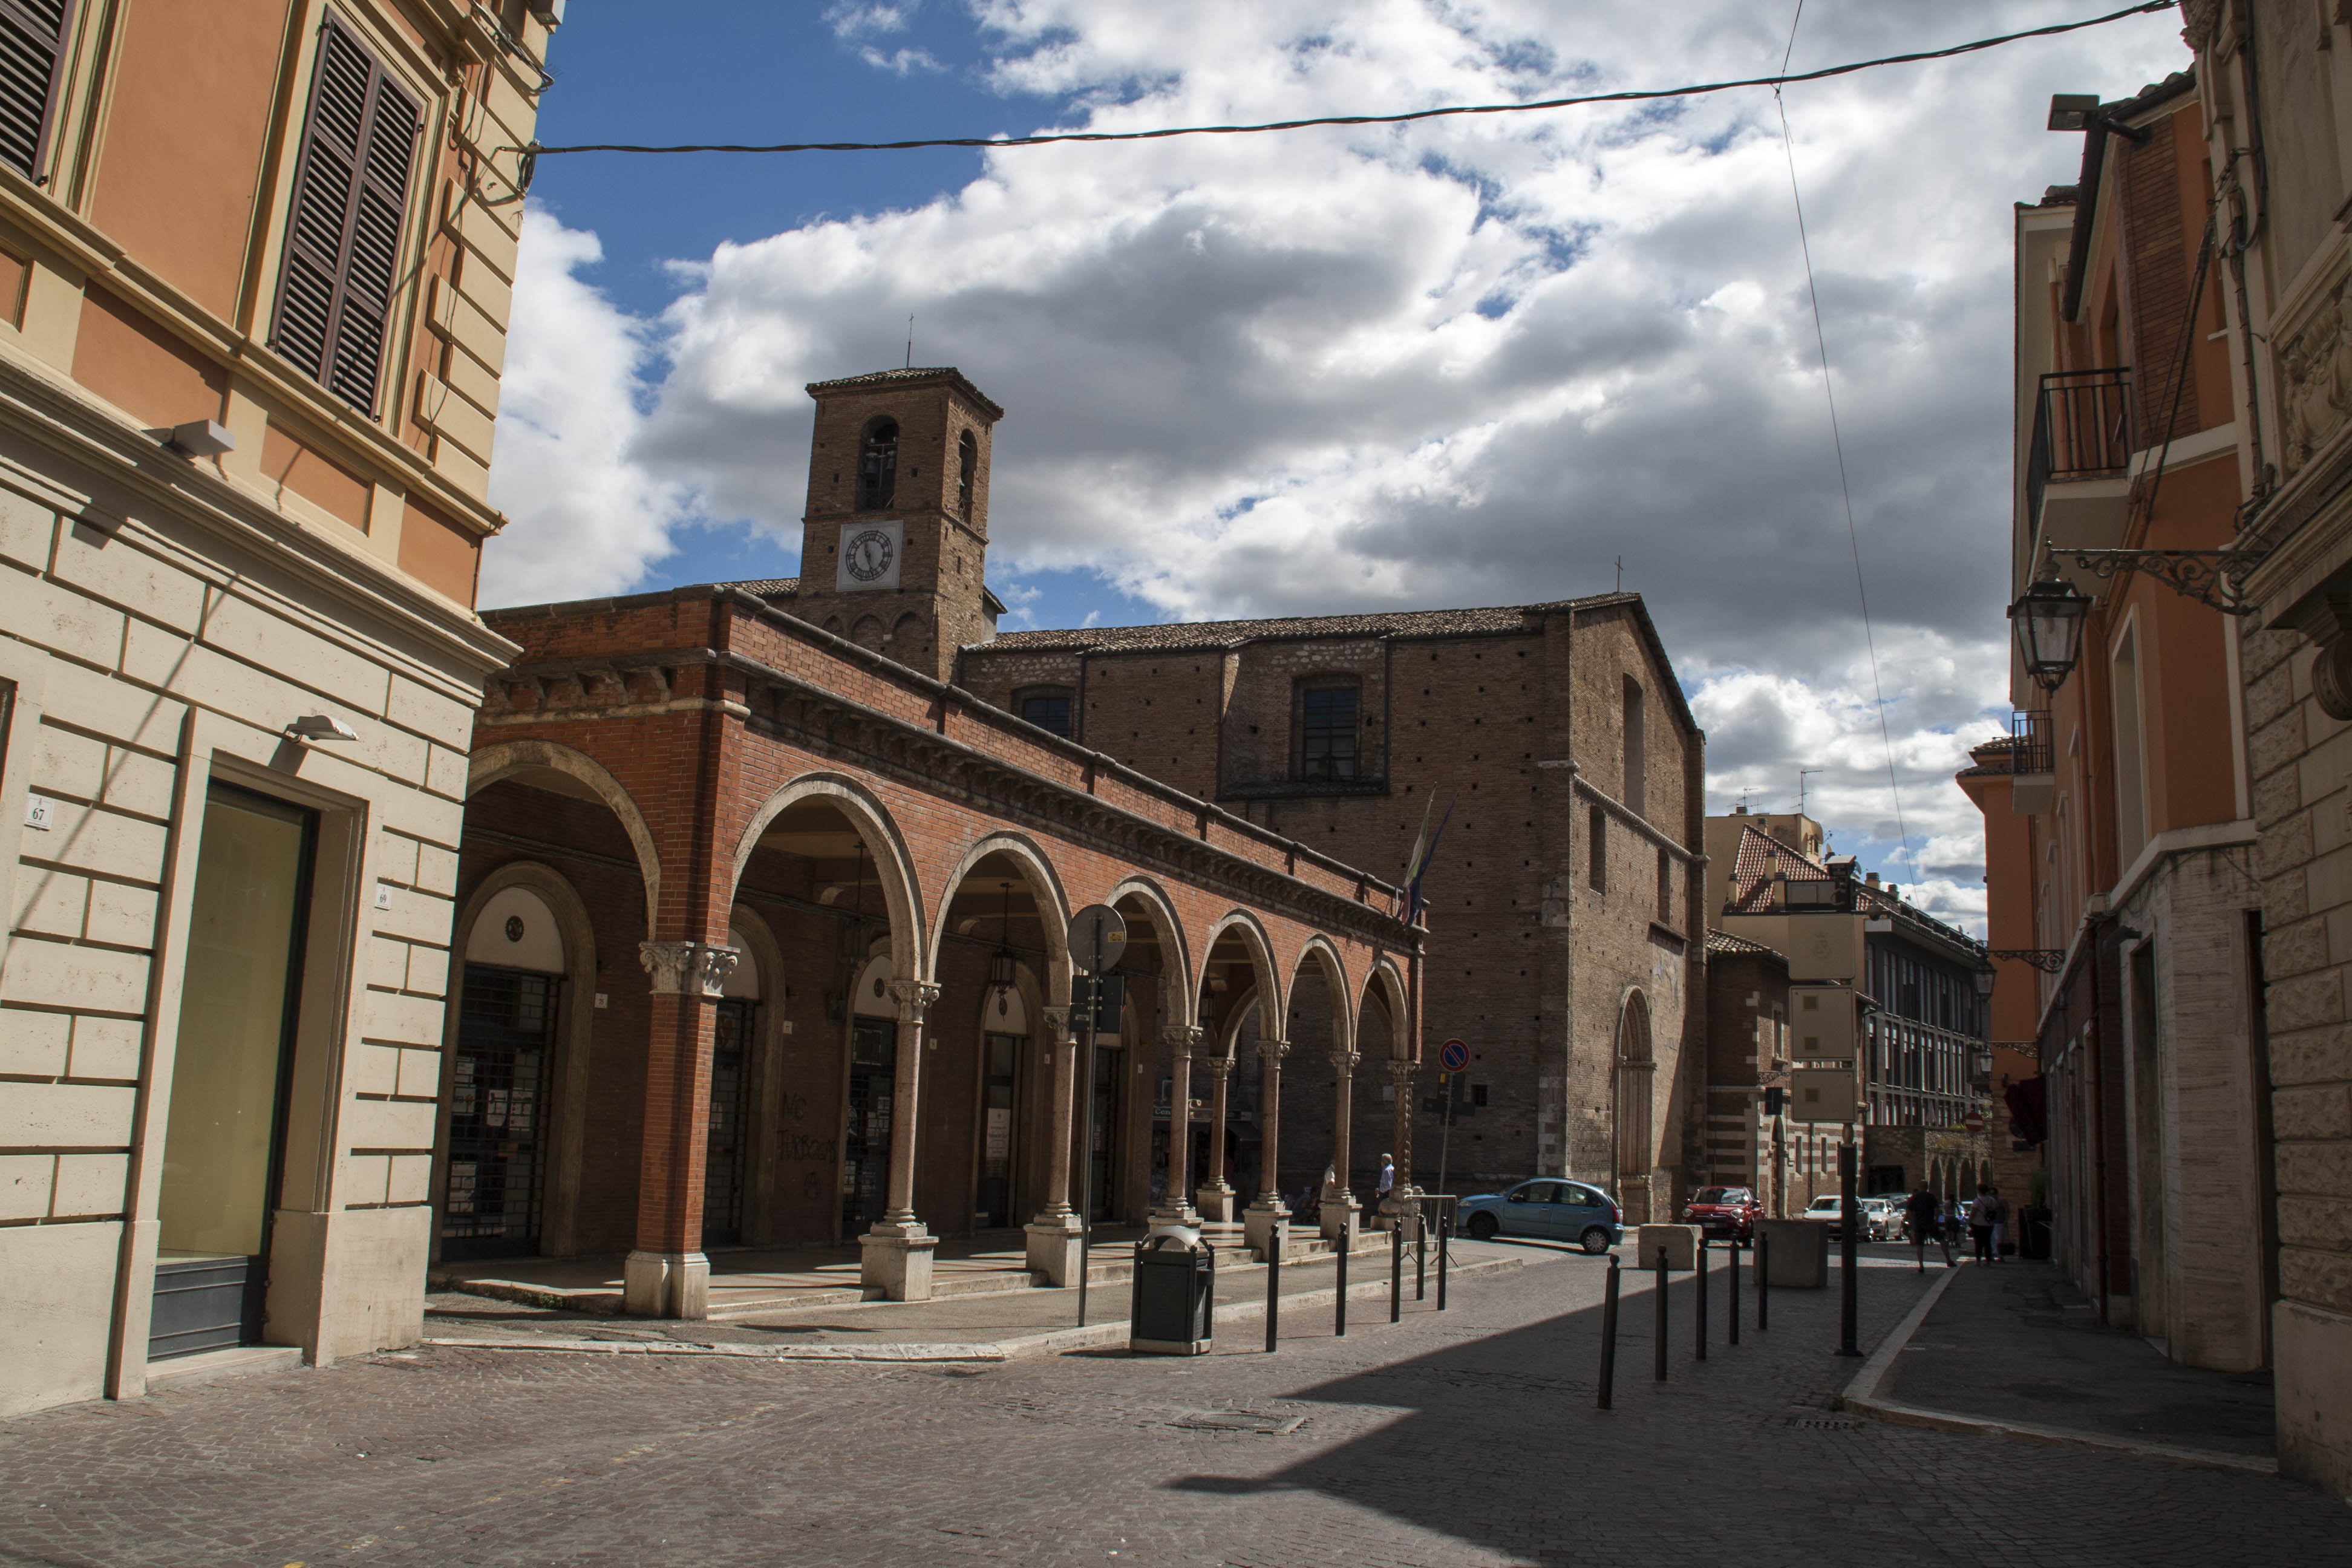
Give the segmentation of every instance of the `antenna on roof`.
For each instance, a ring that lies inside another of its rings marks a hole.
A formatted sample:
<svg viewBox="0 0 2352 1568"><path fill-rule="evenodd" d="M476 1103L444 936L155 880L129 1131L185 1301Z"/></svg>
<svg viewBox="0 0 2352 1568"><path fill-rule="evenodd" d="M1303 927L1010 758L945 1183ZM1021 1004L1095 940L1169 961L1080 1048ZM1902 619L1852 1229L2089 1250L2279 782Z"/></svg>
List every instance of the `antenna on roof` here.
<svg viewBox="0 0 2352 1568"><path fill-rule="evenodd" d="M1801 816L1804 813L1806 790L1806 780L1810 775L1827 770L1822 767L1809 769L1800 768L1800 790L1797 805L1797 814Z"/></svg>
<svg viewBox="0 0 2352 1568"><path fill-rule="evenodd" d="M1622 558L1621 554L1615 557L1616 579L1616 592L1622 593Z"/></svg>
<svg viewBox="0 0 2352 1568"><path fill-rule="evenodd" d="M905 367L911 370L911 358L914 316L911 312L908 318Z"/></svg>

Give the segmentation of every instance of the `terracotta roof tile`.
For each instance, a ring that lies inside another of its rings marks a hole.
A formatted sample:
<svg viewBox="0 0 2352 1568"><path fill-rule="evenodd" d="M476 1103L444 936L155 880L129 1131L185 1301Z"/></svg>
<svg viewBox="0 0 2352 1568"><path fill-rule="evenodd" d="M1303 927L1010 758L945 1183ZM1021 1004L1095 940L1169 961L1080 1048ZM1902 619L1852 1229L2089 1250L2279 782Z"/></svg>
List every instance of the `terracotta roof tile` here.
<svg viewBox="0 0 2352 1568"><path fill-rule="evenodd" d="M1784 956L1768 946L1721 930L1709 930L1706 934L1706 951L1710 953L1722 953L1727 955L1760 955L1779 958Z"/></svg>
<svg viewBox="0 0 2352 1568"><path fill-rule="evenodd" d="M1233 647L1253 641L1278 638L1373 637L1456 635L1527 629L1529 616L1546 611L1635 602L1637 595L1612 594L1538 605L1426 611L1380 612L1338 616L1198 622L1174 622L1146 626L1046 629L1000 634L987 647L1045 650L1126 651Z"/></svg>

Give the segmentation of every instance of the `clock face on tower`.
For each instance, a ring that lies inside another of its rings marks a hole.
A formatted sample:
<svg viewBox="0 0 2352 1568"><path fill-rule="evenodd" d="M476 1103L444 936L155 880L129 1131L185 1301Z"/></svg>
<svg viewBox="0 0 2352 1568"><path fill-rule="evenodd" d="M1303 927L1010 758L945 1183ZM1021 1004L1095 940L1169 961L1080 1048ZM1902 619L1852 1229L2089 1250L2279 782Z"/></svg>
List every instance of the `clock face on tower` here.
<svg viewBox="0 0 2352 1568"><path fill-rule="evenodd" d="M849 541L845 552L845 567L851 576L862 584L873 584L885 576L893 563L896 552L890 534L878 528L868 528L859 531Z"/></svg>

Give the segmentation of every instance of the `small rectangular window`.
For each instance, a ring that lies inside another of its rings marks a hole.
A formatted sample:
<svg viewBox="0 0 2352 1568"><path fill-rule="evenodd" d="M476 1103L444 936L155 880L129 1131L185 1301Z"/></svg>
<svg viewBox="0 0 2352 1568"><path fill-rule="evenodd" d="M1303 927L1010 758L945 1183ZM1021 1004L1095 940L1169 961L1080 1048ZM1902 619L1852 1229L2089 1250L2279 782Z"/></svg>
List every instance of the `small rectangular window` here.
<svg viewBox="0 0 2352 1568"><path fill-rule="evenodd" d="M1470 1103L1475 1108L1483 1108L1488 1105L1488 1085L1481 1083L1475 1083L1470 1086Z"/></svg>
<svg viewBox="0 0 2352 1568"><path fill-rule="evenodd" d="M330 11L322 26L287 234L271 345L335 395L370 415L374 414L393 296L397 291L401 239L422 110L340 17Z"/></svg>
<svg viewBox="0 0 2352 1568"><path fill-rule="evenodd" d="M1668 851L1661 846L1656 852L1657 908L1656 919L1662 924L1672 926L1674 922L1673 877L1673 863Z"/></svg>
<svg viewBox="0 0 2352 1568"><path fill-rule="evenodd" d="M1350 781L1357 777L1358 744L1358 690L1354 686L1308 687L1302 694L1302 728L1301 778L1312 781Z"/></svg>
<svg viewBox="0 0 2352 1568"><path fill-rule="evenodd" d="M1622 687L1623 803L1640 816L1647 817L1646 787L1646 769L1643 693L1639 682L1627 675Z"/></svg>
<svg viewBox="0 0 2352 1568"><path fill-rule="evenodd" d="M1588 843L1589 858L1588 874L1589 884L1596 891L1607 891L1607 817L1601 807L1596 805L1590 808Z"/></svg>
<svg viewBox="0 0 2352 1568"><path fill-rule="evenodd" d="M1067 691L1026 694L1019 700L1019 716L1029 722L1066 739L1072 738L1071 712L1073 700Z"/></svg>

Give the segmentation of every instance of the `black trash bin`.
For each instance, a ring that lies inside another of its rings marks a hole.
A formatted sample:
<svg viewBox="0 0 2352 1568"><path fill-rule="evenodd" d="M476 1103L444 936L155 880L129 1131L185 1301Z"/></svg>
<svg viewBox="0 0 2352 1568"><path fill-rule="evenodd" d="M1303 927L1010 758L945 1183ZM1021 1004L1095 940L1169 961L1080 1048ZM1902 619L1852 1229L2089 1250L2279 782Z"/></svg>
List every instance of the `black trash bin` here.
<svg viewBox="0 0 2352 1568"><path fill-rule="evenodd" d="M1193 1227L1171 1226L1154 1228L1137 1247L1134 1258L1129 1349L1136 1353L1206 1354L1213 1345L1213 1253Z"/></svg>
<svg viewBox="0 0 2352 1568"><path fill-rule="evenodd" d="M2021 1212L2022 1226L2018 1251L2021 1258L2029 1260L2049 1260L2052 1256L2052 1210L2046 1207L2026 1207Z"/></svg>

